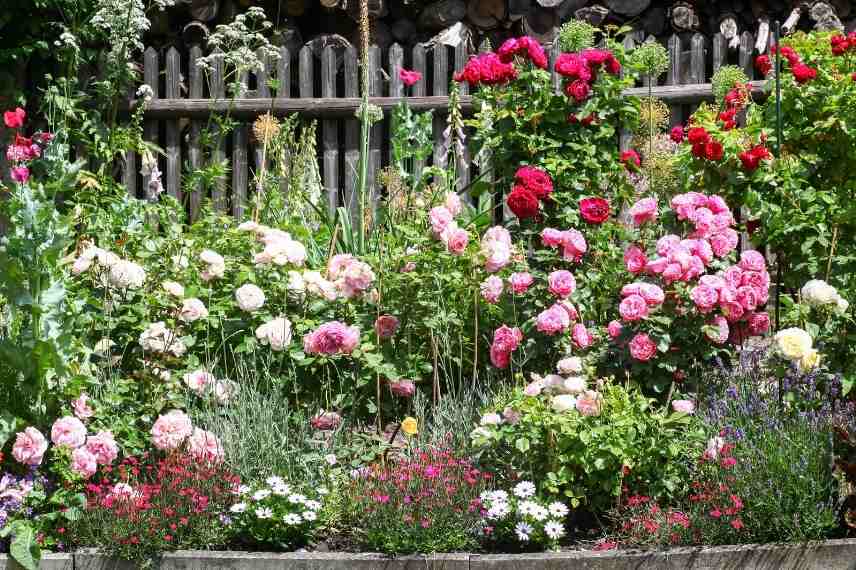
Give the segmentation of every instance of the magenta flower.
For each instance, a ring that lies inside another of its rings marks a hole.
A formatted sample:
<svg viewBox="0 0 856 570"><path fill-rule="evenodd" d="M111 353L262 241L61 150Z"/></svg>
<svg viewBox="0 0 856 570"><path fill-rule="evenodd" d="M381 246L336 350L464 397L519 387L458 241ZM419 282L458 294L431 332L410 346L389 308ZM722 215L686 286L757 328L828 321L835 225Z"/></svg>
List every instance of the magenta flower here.
<svg viewBox="0 0 856 570"><path fill-rule="evenodd" d="M399 77L406 87L410 87L422 79L422 75L420 72L404 69L399 70Z"/></svg>

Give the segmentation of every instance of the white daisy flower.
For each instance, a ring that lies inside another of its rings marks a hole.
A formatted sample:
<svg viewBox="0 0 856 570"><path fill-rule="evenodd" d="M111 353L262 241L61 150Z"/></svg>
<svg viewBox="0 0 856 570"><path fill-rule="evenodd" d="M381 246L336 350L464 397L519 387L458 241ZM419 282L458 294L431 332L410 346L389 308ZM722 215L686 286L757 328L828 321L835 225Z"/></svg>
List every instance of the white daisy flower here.
<svg viewBox="0 0 856 570"><path fill-rule="evenodd" d="M308 499L304 495L295 493L288 496L289 503L296 504L303 504Z"/></svg>
<svg viewBox="0 0 856 570"><path fill-rule="evenodd" d="M283 478L278 476L271 476L266 479L267 485L271 487L280 486L284 486L286 484Z"/></svg>
<svg viewBox="0 0 856 570"><path fill-rule="evenodd" d="M313 500L307 500L303 503L306 507L306 508L311 510L316 511L321 509L322 505L319 501Z"/></svg>
<svg viewBox="0 0 856 570"><path fill-rule="evenodd" d="M544 532L549 538L553 540L557 540L562 537L565 533L565 529L561 522L553 520L547 522L544 526Z"/></svg>
<svg viewBox="0 0 856 570"><path fill-rule="evenodd" d="M230 507L230 512L235 513L241 513L245 512L247 507L246 503L241 502L235 504Z"/></svg>
<svg viewBox="0 0 856 570"><path fill-rule="evenodd" d="M302 518L307 521L313 521L317 519L317 513L313 511L309 510L302 512L301 514Z"/></svg>
<svg viewBox="0 0 856 570"><path fill-rule="evenodd" d="M536 505L532 510L531 515L536 521L543 521L547 519L549 515L548 509L540 505Z"/></svg>
<svg viewBox="0 0 856 570"><path fill-rule="evenodd" d="M283 519L286 524L291 525L298 525L302 523L302 519L300 515L295 513L290 513L285 515Z"/></svg>
<svg viewBox="0 0 856 570"><path fill-rule="evenodd" d="M530 534L534 531L533 527L527 523L523 522L519 522L515 527L515 531L518 539L521 541L526 542L530 540Z"/></svg>
<svg viewBox="0 0 856 570"><path fill-rule="evenodd" d="M245 495L251 491L251 487L250 487L246 485L241 485L236 489L235 494L241 495Z"/></svg>
<svg viewBox="0 0 856 570"><path fill-rule="evenodd" d="M274 495L281 496L287 496L291 493L291 489L289 485L285 484L275 485L271 488Z"/></svg>
<svg viewBox="0 0 856 570"><path fill-rule="evenodd" d="M491 519L501 519L507 516L510 512L510 508L508 503L500 502L496 502L491 505L487 512L487 517Z"/></svg>
<svg viewBox="0 0 856 570"><path fill-rule="evenodd" d="M260 519L267 519L272 518L273 514L272 509L268 508L260 508L255 510L256 516Z"/></svg>
<svg viewBox="0 0 856 570"><path fill-rule="evenodd" d="M253 500L258 501L263 500L271 495L271 491L267 489L262 489L255 492L252 496Z"/></svg>
<svg viewBox="0 0 856 570"><path fill-rule="evenodd" d="M536 486L532 482L526 481L522 481L515 486L513 490L515 496L519 498L526 498L530 497L534 495L536 491Z"/></svg>
<svg viewBox="0 0 856 570"><path fill-rule="evenodd" d="M566 516L569 512L568 507L564 504L560 502L553 502L547 507L552 517L562 518Z"/></svg>
<svg viewBox="0 0 856 570"><path fill-rule="evenodd" d="M537 503L532 501L526 500L518 502L518 513L522 516L526 516L533 515L536 510L540 507Z"/></svg>

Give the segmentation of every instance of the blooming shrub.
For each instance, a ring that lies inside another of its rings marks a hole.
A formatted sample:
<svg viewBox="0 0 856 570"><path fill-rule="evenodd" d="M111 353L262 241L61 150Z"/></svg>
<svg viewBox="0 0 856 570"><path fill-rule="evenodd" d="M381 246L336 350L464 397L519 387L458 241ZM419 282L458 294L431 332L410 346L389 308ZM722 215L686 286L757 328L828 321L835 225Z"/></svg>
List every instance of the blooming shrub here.
<svg viewBox="0 0 856 570"><path fill-rule="evenodd" d="M564 503L557 501L548 502L538 500L536 496L537 489L534 483L527 481L521 481L514 486L511 493L502 490L484 491L481 497L483 507L486 511L484 526L482 532L486 540L495 544L517 544L524 548L541 547L557 548L559 540L565 535L565 519L570 510Z"/></svg>
<svg viewBox="0 0 856 570"><path fill-rule="evenodd" d="M341 489L344 516L351 526L354 540L364 547L390 553L462 551L477 548L483 509L481 494L492 480L491 474L475 467L471 461L458 457L452 450L427 447L411 449L408 456L389 460L387 464L375 464L355 471L350 482Z"/></svg>
<svg viewBox="0 0 856 570"><path fill-rule="evenodd" d="M322 511L326 490L307 489L288 483L282 477L272 476L265 479L265 485L243 485L238 490L238 501L230 507L227 515L230 520L230 526L237 541L258 548L285 550L289 551L305 545L311 540L322 522Z"/></svg>

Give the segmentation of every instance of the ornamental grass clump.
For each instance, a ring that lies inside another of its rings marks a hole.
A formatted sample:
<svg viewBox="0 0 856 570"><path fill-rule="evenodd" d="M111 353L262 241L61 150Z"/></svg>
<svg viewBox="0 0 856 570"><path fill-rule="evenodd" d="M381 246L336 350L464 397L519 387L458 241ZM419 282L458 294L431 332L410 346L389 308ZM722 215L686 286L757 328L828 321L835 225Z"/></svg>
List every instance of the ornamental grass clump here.
<svg viewBox="0 0 856 570"><path fill-rule="evenodd" d="M492 482L492 474L476 467L470 460L462 458L452 450L439 447L425 447L408 450L403 456L352 471L351 480L340 490L344 519L353 531L352 539L362 547L389 553L443 552L472 550L478 548L483 509L481 494Z"/></svg>

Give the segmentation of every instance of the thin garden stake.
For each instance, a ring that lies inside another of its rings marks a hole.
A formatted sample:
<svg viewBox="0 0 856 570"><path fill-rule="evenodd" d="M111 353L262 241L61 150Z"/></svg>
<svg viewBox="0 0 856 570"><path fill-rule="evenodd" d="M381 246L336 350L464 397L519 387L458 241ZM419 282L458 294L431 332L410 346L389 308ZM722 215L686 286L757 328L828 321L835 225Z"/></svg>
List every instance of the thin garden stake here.
<svg viewBox="0 0 856 570"><path fill-rule="evenodd" d="M781 51L780 47L781 35L781 24L777 19L775 30L775 43L776 47L775 62L776 102L776 134L775 155L778 160L781 155L782 123L781 98L781 84L780 80L781 64ZM781 284L783 279L782 264L782 256L779 252L776 257L777 272L775 306L775 322L776 330L780 329L780 311Z"/></svg>

